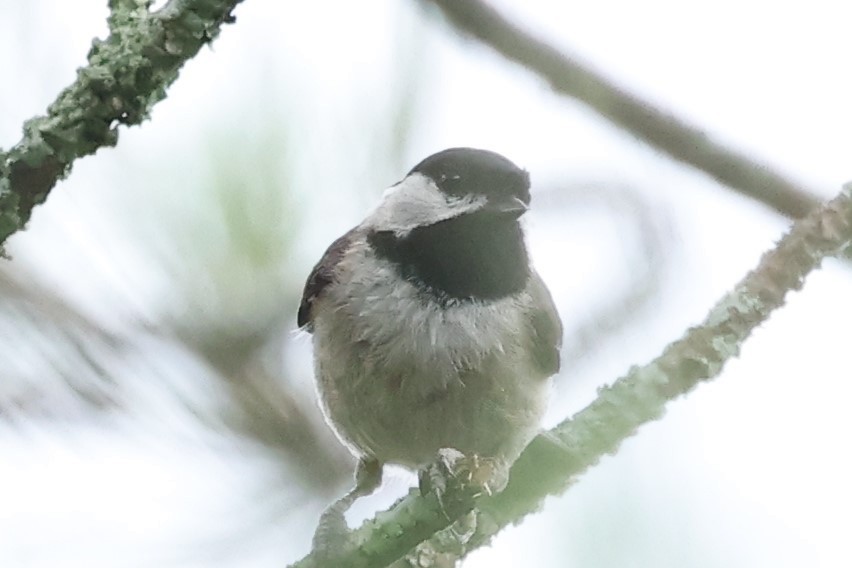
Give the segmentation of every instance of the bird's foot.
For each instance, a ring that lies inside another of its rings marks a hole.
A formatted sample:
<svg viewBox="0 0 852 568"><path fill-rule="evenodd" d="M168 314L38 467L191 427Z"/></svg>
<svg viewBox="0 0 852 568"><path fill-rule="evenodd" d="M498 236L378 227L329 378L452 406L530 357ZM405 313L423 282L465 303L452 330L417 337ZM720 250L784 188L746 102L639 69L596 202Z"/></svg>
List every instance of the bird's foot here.
<svg viewBox="0 0 852 568"><path fill-rule="evenodd" d="M333 561L346 547L350 538L350 531L344 515L355 501L359 498L370 494L378 488L382 479L382 464L373 458L362 458L357 465L355 475L355 487L345 495L326 509L321 516L312 541L313 550L324 560L324 565L333 565Z"/></svg>
<svg viewBox="0 0 852 568"><path fill-rule="evenodd" d="M431 493L435 495L442 510L447 513L444 496L454 491L460 491L475 499L483 495L491 495L502 490L508 481L508 472L502 461L496 458L484 457L474 454L466 455L452 448L444 448L438 451L437 460L420 471L419 484L421 494L426 495Z"/></svg>
<svg viewBox="0 0 852 568"><path fill-rule="evenodd" d="M312 549L324 560L330 562L345 549L349 539L350 532L345 517L345 513L351 503L343 503L343 498L326 509L321 516L312 540Z"/></svg>

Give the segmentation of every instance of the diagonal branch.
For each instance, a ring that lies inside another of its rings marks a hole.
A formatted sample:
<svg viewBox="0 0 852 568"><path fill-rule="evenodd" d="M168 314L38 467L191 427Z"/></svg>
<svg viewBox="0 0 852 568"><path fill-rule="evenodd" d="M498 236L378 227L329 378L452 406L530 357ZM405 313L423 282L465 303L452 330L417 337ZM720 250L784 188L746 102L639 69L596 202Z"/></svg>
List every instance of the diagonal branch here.
<svg viewBox="0 0 852 568"><path fill-rule="evenodd" d="M580 100L605 118L675 159L702 171L741 194L763 203L789 218L801 218L821 202L813 192L772 169L712 140L702 130L622 89L599 74L565 55L559 50L518 27L482 0L431 0L460 31L475 37L507 58L522 65L547 81L556 92Z"/></svg>
<svg viewBox="0 0 852 568"><path fill-rule="evenodd" d="M838 197L796 223L792 229L731 292L713 307L702 324L687 331L683 337L669 345L659 357L645 366L632 368L626 375L600 391L599 397L584 409L552 430L535 438L513 467L508 487L502 493L475 501L468 493L453 501L445 499L443 509L431 495L422 498L415 489L391 509L359 528L339 565L353 567L375 567L386 566L406 554L418 541L432 537L427 546L441 540L432 536L477 507L479 517L476 532L470 540L461 543L455 538L456 556L461 556L487 541L507 524L515 523L538 508L545 497L562 493L582 473L606 455L615 452L622 441L633 435L640 426L661 416L667 402L690 391L701 382L717 376L729 359L737 355L742 344L756 327L765 321L773 311L783 305L787 293L801 288L805 277L820 264L824 257L844 252L852 240L852 184L848 184ZM317 565L316 557L312 554L293 566L302 568ZM417 565L419 553L435 555L433 550L415 549L410 565Z"/></svg>
<svg viewBox="0 0 852 568"><path fill-rule="evenodd" d="M102 147L115 146L118 137L117 126L139 124L147 117L153 105L164 98L166 89L174 82L183 64L197 54L201 47L216 37L222 24L235 21L231 13L240 0L170 0L159 12L149 12L150 0L110 0L109 35L105 40L95 40L88 55L88 65L78 70L77 78L49 107L46 115L25 122L23 139L6 153L0 153L0 253L6 238L26 224L34 206L43 202L56 182L68 173L74 160L93 153Z"/></svg>

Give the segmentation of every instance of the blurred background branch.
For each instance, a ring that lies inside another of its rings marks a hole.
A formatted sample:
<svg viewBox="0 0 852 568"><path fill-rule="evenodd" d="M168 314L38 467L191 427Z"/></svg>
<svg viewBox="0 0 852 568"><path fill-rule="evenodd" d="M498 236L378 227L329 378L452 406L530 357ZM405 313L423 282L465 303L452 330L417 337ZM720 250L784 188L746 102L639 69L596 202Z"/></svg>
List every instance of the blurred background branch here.
<svg viewBox="0 0 852 568"><path fill-rule="evenodd" d="M507 58L518 63L547 81L556 92L580 100L600 115L671 157L706 173L738 193L760 202L790 218L800 218L821 202L815 193L766 166L710 138L703 131L671 113L662 110L622 88L512 22L482 0L427 0L438 7L461 33L475 37Z"/></svg>
<svg viewBox="0 0 852 568"><path fill-rule="evenodd" d="M7 354L18 353L15 357L5 356L0 384L0 420L9 424L36 419L66 421L89 415L92 409L103 411L115 410L123 405L112 374L115 369L106 369L105 354L119 355L127 346L123 340L31 279L32 275L9 272L7 265L0 268L0 340Z"/></svg>

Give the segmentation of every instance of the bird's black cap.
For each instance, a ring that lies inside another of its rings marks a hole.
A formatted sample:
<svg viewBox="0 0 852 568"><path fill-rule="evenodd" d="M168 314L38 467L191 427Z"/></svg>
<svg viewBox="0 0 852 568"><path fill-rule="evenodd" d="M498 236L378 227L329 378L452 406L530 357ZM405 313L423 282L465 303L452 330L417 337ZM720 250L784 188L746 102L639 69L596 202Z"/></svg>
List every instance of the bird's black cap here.
<svg viewBox="0 0 852 568"><path fill-rule="evenodd" d="M506 200L516 197L528 205L530 201L530 181L528 173L503 156L495 152L472 148L460 147L447 149L427 157L414 167L409 174L420 173L430 178L445 194L456 197L462 197L468 195L484 195L490 200Z"/></svg>
<svg viewBox="0 0 852 568"><path fill-rule="evenodd" d="M470 148L451 148L429 156L414 167L409 174L421 174L431 179L445 195L455 197L484 196L487 202L480 208L427 225L416 227L402 236L390 230L371 232L366 238L376 255L393 263L403 278L416 283L425 294L440 301L482 301L498 299L522 291L530 275L528 258L518 217L530 202L529 174L504 157L494 152Z"/></svg>

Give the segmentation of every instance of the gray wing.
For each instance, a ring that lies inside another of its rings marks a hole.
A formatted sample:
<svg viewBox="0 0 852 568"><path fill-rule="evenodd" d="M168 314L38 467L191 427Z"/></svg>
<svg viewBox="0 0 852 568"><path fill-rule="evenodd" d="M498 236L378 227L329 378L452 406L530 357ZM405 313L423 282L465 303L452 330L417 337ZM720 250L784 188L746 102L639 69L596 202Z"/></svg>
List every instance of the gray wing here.
<svg viewBox="0 0 852 568"><path fill-rule="evenodd" d="M335 281L337 271L337 267L354 238L356 229L352 229L332 243L310 273L305 285L297 317L298 326L312 332L312 322L313 318L312 309L314 303L328 285Z"/></svg>
<svg viewBox="0 0 852 568"><path fill-rule="evenodd" d="M546 376L550 376L558 372L560 368L560 351L562 344L563 328L558 312L551 295L545 284L537 273L533 271L529 285L533 303L530 313L530 319L533 335L531 347L535 363Z"/></svg>

